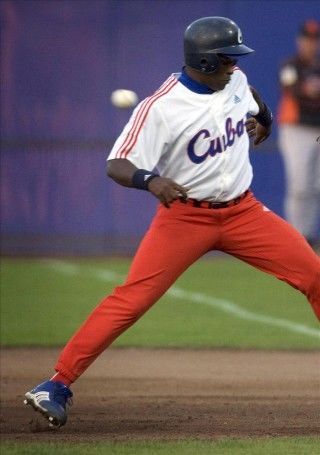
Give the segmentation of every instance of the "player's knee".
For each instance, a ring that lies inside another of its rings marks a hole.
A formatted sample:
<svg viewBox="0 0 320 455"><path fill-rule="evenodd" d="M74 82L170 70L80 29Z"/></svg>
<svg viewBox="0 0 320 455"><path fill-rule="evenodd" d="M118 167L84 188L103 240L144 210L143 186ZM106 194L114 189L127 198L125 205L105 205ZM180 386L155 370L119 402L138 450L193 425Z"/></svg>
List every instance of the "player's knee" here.
<svg viewBox="0 0 320 455"><path fill-rule="evenodd" d="M320 320L320 271L318 271L312 276L312 280L310 282L310 286L306 294L307 297L309 301L312 306L315 313L318 319Z"/></svg>

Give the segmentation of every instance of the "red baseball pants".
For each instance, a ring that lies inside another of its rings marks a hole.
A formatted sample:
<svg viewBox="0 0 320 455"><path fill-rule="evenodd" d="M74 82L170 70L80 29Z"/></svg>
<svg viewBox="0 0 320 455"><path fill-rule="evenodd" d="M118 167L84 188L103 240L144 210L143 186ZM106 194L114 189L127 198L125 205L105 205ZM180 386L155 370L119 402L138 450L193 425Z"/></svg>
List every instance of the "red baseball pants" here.
<svg viewBox="0 0 320 455"><path fill-rule="evenodd" d="M133 260L126 282L117 288L98 305L63 350L55 369L71 381L75 381L97 357L107 347L149 309L190 265L210 250L220 250L230 254L263 271L269 273L291 285L305 294L320 320L320 260L302 236L288 223L267 209L250 193L237 205L228 208L214 209L198 208L176 201L167 209L161 205Z"/></svg>

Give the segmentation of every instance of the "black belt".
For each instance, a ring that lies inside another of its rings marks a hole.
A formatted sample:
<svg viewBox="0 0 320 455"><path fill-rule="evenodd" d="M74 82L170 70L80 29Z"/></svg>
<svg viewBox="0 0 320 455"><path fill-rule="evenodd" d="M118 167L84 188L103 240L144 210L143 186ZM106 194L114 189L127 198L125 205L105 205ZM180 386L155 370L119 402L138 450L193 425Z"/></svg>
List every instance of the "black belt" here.
<svg viewBox="0 0 320 455"><path fill-rule="evenodd" d="M230 207L239 204L241 200L242 200L246 197L249 192L249 190L246 191L236 198L232 200L223 202L217 202L201 200L200 201L195 199L187 199L179 198L180 202L194 207L201 208L217 209Z"/></svg>

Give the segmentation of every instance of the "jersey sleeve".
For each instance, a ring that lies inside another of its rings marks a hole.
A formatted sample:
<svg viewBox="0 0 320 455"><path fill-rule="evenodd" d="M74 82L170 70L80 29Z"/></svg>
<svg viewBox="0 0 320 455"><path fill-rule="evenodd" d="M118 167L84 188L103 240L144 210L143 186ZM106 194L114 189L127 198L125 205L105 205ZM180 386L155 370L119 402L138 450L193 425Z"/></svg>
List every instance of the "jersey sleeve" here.
<svg viewBox="0 0 320 455"><path fill-rule="evenodd" d="M249 106L248 113L254 116L258 114L260 110L259 106L254 98L252 93L248 84L247 85L247 90L249 93Z"/></svg>
<svg viewBox="0 0 320 455"><path fill-rule="evenodd" d="M248 113L252 115L257 115L259 112L259 107L253 96L253 95L250 89L246 75L241 71L242 79L243 79L242 82L245 86L245 89L246 95L248 98Z"/></svg>
<svg viewBox="0 0 320 455"><path fill-rule="evenodd" d="M137 168L142 169L153 170L157 165L161 157L166 151L169 141L169 130L162 115L158 105L147 98L137 106L127 124L116 141L107 159L108 160L119 158L122 159L127 159L134 164Z"/></svg>

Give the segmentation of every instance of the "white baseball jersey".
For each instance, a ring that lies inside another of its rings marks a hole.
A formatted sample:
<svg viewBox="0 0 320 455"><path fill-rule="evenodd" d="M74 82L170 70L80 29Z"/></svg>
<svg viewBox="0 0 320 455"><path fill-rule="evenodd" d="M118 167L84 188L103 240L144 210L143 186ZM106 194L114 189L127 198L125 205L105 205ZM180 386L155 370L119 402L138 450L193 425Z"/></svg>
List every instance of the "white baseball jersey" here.
<svg viewBox="0 0 320 455"><path fill-rule="evenodd" d="M108 159L126 158L140 169L152 170L157 169L161 176L170 178L179 184L188 188L188 197L199 200L218 201L227 201L237 197L249 188L252 180L252 169L249 159L249 139L244 126L248 113L255 115L259 112L259 108L250 91L246 76L236 67L229 83L222 90L203 94L198 88L205 87L186 76L188 84L179 81L180 74L172 74L154 94L143 101L136 107L128 123L114 145Z"/></svg>

